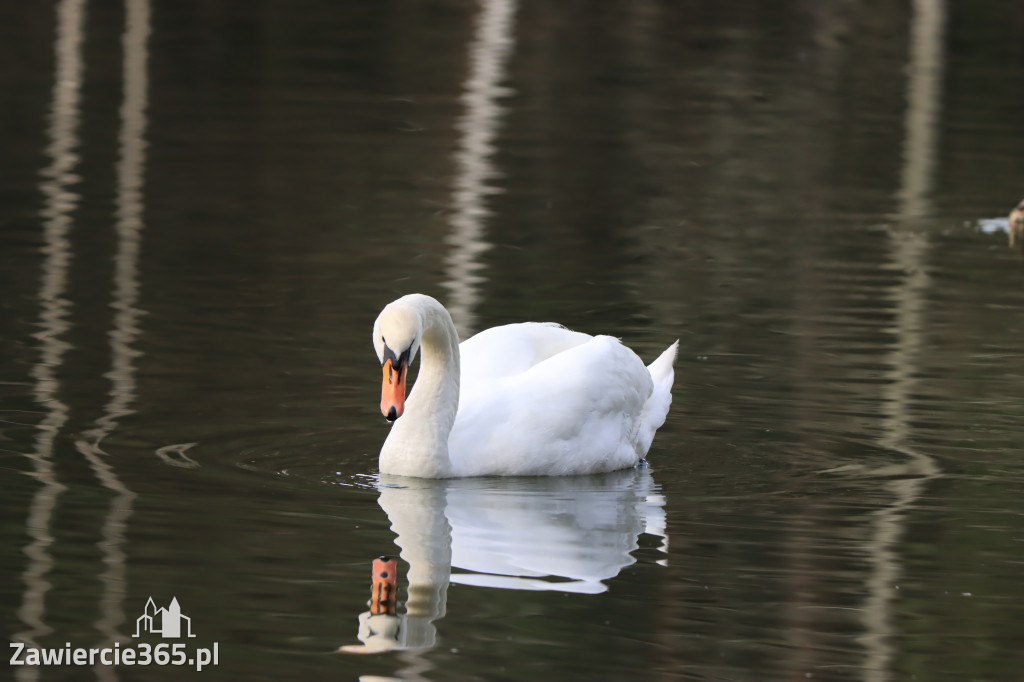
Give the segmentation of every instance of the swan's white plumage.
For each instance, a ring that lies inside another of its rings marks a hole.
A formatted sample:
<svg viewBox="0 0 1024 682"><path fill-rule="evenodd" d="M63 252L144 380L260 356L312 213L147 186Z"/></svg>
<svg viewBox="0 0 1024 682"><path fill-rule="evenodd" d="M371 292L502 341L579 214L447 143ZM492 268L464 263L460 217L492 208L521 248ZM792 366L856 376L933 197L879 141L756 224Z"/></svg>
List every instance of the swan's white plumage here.
<svg viewBox="0 0 1024 682"><path fill-rule="evenodd" d="M635 353L610 336L592 336L547 323L519 323L488 329L459 344L451 317L439 302L427 296L412 294L387 305L374 326L374 343L381 358L384 343L399 343L422 349L422 365L415 385L380 454L381 473L430 477L456 477L490 475L562 475L604 472L635 466L649 449L656 430L664 423L671 399L677 341L647 368ZM406 349L391 347L397 354Z"/></svg>

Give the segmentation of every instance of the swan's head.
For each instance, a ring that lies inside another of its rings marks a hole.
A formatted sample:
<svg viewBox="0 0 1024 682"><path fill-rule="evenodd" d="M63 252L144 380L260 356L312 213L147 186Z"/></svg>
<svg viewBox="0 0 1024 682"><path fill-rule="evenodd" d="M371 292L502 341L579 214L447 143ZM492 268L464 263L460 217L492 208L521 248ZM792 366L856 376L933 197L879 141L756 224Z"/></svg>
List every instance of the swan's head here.
<svg viewBox="0 0 1024 682"><path fill-rule="evenodd" d="M409 366L418 352L423 331L421 318L417 310L403 303L401 299L386 306L375 321L373 332L373 342L378 357L382 364L383 372L381 410L385 417L392 422L403 415L405 400L406 382Z"/></svg>

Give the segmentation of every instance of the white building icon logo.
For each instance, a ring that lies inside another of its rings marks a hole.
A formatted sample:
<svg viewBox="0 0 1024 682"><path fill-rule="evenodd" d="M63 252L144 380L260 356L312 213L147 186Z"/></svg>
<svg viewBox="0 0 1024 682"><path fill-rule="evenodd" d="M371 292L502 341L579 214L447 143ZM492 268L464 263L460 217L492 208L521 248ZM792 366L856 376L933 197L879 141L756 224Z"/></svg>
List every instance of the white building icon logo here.
<svg viewBox="0 0 1024 682"><path fill-rule="evenodd" d="M139 637L145 633L161 634L165 638L195 637L191 630L191 619L181 614L180 606L175 596L167 608L161 608L157 609L151 596L147 602L144 610L144 614L137 619L136 633L132 637ZM186 634L182 635L182 624L183 620Z"/></svg>

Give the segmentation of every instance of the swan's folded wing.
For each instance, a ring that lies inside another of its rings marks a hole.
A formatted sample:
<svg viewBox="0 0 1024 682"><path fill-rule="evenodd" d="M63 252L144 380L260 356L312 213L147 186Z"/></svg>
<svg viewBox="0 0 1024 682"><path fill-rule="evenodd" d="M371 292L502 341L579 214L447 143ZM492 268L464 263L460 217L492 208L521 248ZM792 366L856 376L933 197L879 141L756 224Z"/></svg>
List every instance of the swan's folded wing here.
<svg viewBox="0 0 1024 682"><path fill-rule="evenodd" d="M591 341L594 337L584 333L571 331L555 323L528 322L500 326L487 329L468 339L460 344L462 392L471 394L481 387L489 388L495 380L522 374L542 362L558 354Z"/></svg>
<svg viewBox="0 0 1024 682"><path fill-rule="evenodd" d="M517 374L488 373L485 366L464 363L463 383L471 385L460 401L459 412L449 440L449 452L455 475L552 475L603 472L632 466L638 460L637 445L642 410L653 389L651 375L638 356L612 337L598 336L558 352ZM468 369L476 373L470 377L464 372Z"/></svg>

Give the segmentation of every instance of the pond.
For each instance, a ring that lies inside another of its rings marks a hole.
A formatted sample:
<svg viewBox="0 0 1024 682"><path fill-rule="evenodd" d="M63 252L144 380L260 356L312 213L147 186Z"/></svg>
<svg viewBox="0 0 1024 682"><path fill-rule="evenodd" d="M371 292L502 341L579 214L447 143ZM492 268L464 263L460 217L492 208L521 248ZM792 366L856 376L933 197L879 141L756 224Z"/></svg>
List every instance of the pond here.
<svg viewBox="0 0 1024 682"><path fill-rule="evenodd" d="M1024 622L1024 261L1007 243L1006 216L1024 194L1024 6L1009 0L815 3L668 1L530 3L513 0L192 2L55 0L0 8L3 173L0 177L0 474L3 478L0 623L15 652L103 649L173 652L172 662L9 665L13 680L307 679L496 680L1006 680L1019 678ZM420 481L379 476L376 459L389 427L378 411L380 370L369 332L385 303L415 291L446 303L463 337L494 325L535 319L619 337L648 362L679 338L673 404L642 469L585 477ZM370 569L377 556L397 558L396 610L373 613Z"/></svg>

